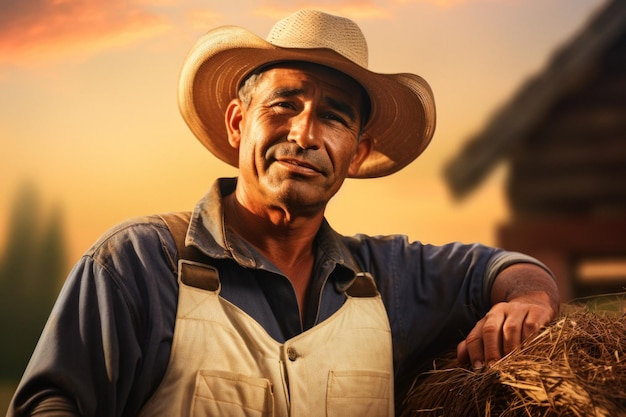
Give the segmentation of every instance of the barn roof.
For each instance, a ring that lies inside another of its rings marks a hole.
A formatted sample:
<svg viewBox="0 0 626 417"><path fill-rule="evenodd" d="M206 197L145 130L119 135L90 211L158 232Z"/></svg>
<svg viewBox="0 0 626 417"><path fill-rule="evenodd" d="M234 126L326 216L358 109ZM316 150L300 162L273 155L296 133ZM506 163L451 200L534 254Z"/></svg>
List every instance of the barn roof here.
<svg viewBox="0 0 626 417"><path fill-rule="evenodd" d="M592 16L585 27L568 42L556 51L543 72L529 79L518 91L509 102L497 111L481 132L469 139L457 155L447 162L444 168L444 179L455 197L461 198L473 191L488 174L503 160L519 141L523 140L536 126L540 124L555 102L570 91L585 83L602 63L603 56L626 32L626 0L613 0Z"/></svg>

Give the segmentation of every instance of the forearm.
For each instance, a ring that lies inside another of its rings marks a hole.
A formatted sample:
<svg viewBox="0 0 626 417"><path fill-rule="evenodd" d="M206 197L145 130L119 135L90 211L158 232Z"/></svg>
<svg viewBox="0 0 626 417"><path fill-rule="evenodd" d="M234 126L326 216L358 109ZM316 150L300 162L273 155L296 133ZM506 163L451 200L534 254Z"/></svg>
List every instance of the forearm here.
<svg viewBox="0 0 626 417"><path fill-rule="evenodd" d="M499 273L493 283L491 291L491 303L494 305L500 302L509 302L514 300L524 302L531 304L540 304L549 305L553 310L555 315L558 314L560 301L558 289L554 278L543 268L537 265L528 263L519 263L508 266Z"/></svg>

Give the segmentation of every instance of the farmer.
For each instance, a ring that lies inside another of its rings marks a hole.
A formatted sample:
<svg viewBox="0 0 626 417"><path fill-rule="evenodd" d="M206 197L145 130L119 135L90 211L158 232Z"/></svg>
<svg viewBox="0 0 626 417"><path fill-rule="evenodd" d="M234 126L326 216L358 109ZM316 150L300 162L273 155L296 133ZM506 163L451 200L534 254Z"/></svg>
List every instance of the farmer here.
<svg viewBox="0 0 626 417"><path fill-rule="evenodd" d="M218 179L188 218L184 213L135 219L111 229L79 261L66 282L12 402L8 415L155 416L247 416L393 416L395 391L400 399L420 363L429 355L457 347L459 360L478 369L503 356L557 314L559 298L553 277L540 262L527 256L476 244L425 245L402 237L341 236L324 220L325 207L346 178L382 177L398 171L415 159L427 147L435 128L435 109L431 91L424 79L412 74L378 74L367 69L367 46L359 27L347 19L305 9L277 22L266 41L239 27L220 27L204 35L189 53L180 76L179 103L183 117L196 137L217 157L240 169L237 178Z"/></svg>

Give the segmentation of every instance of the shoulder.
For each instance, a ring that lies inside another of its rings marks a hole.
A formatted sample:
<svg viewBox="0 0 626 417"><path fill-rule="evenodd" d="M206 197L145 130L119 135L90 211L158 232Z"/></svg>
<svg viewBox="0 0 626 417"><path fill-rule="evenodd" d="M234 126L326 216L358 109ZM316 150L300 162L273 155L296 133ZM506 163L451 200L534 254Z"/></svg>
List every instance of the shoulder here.
<svg viewBox="0 0 626 417"><path fill-rule="evenodd" d="M174 241L163 219L158 215L152 215L132 218L119 223L107 230L85 253L85 257L91 258L95 262L108 269L117 270L137 269L149 265L166 264L169 269L174 269L176 264L176 253Z"/></svg>
<svg viewBox="0 0 626 417"><path fill-rule="evenodd" d="M440 245L427 244L419 241L411 241L405 235L373 236L358 235L343 238L345 244L361 268L378 275L390 277L390 279L410 285L421 283L444 285L451 280L459 283L468 280L481 285L492 268L494 261L501 258L502 250L477 243L467 244L459 242L452 242Z"/></svg>
<svg viewBox="0 0 626 417"><path fill-rule="evenodd" d="M450 257L459 258L489 258L503 251L500 249L478 243L473 243L451 242L439 245L426 243L419 241L411 241L408 236L399 234L393 235L385 235L371 236L362 234L358 234L353 236L342 236L343 243L349 248L349 250L357 255L378 256L406 258L413 258L418 255L424 261L431 259L445 259Z"/></svg>
<svg viewBox="0 0 626 417"><path fill-rule="evenodd" d="M421 242L409 242L407 235L380 235L372 236L364 234L358 234L351 236L343 236L341 237L344 244L353 252L376 252L377 250L384 249L400 248L412 245L417 246L422 246Z"/></svg>

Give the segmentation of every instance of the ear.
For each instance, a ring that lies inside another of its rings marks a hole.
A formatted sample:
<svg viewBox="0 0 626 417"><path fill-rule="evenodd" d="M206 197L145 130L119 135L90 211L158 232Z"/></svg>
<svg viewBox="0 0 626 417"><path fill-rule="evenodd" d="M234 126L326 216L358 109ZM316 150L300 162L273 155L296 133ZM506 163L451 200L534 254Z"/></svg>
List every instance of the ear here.
<svg viewBox="0 0 626 417"><path fill-rule="evenodd" d="M229 103L225 112L225 121L228 137L229 144L235 149L239 149L241 138L241 129L243 117L244 105L239 99L233 99Z"/></svg>
<svg viewBox="0 0 626 417"><path fill-rule="evenodd" d="M370 153L373 147L373 141L369 135L363 132L357 146L357 148L354 156L353 157L348 170L348 176L355 176L358 172L362 163L366 160Z"/></svg>

